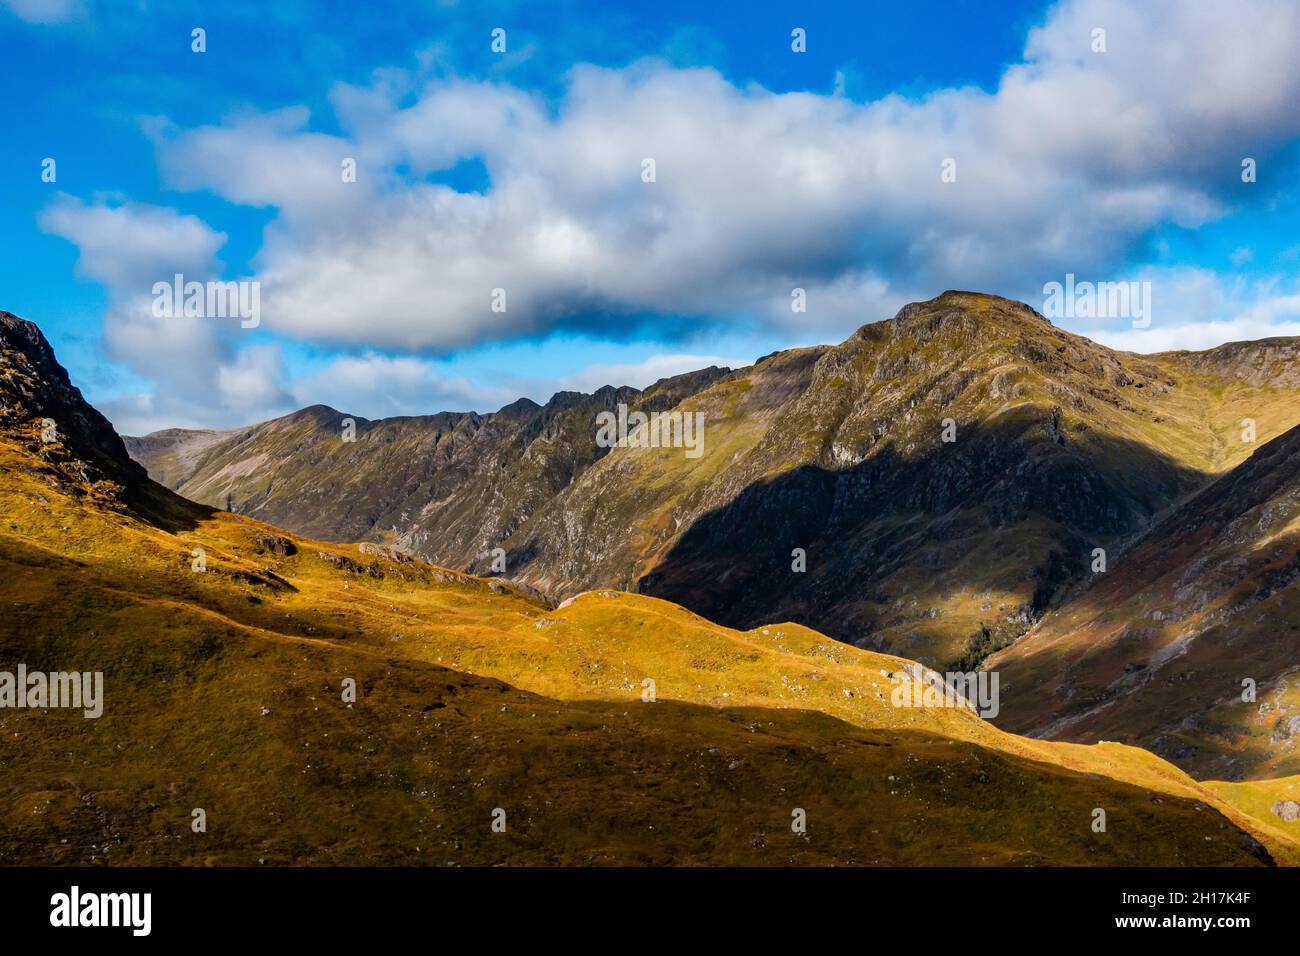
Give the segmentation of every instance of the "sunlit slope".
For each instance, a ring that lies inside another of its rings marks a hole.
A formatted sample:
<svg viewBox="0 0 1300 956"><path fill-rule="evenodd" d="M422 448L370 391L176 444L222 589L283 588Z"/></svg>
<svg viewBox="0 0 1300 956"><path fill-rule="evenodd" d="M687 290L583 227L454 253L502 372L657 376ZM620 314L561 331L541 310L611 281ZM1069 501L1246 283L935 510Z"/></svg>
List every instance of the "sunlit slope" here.
<svg viewBox="0 0 1300 956"><path fill-rule="evenodd" d="M1195 442L1181 451L1183 457L1214 474L1221 474L1242 463L1257 447L1293 428L1300 419L1300 339L1280 337L1226 344L1200 352L1178 351L1145 356L1183 384L1163 402L1162 414L1198 423ZM1212 440L1207 443L1201 437L1207 427Z"/></svg>
<svg viewBox="0 0 1300 956"><path fill-rule="evenodd" d="M608 451L594 443L594 416L623 404L648 411L665 408L727 373L727 369L709 368L661 380L647 389L603 387L592 394L560 391L543 406L523 398L495 413L453 412L372 420L317 404L268 422L219 432L172 429L125 441L131 454L148 466L152 478L192 500L244 514L314 537L332 541L394 543L409 552L458 568L483 557L580 472Z"/></svg>
<svg viewBox="0 0 1300 956"><path fill-rule="evenodd" d="M1300 817L1295 816L1300 810L1300 775L1266 780L1235 782L1210 781L1204 784L1205 788L1219 796L1222 801L1254 819L1251 829L1271 846L1300 846ZM1292 864L1296 865L1296 855L1292 852Z"/></svg>
<svg viewBox="0 0 1300 956"><path fill-rule="evenodd" d="M3 653L34 668L105 671L106 713L97 721L63 711L0 711L5 862L365 863L655 862L983 864L1250 863L1260 860L1247 839L1181 773L1130 748L1075 748L1016 740L960 710L889 708L887 676L902 661L845 647L794 625L743 634L719 628L664 602L628 595L588 595L554 612L493 582L281 534L247 519L177 505L175 534L49 484L41 464L6 442L0 448L0 505L7 517L0 542ZM339 694L345 676L357 680L360 698L349 708ZM809 813L808 839L789 830L796 807ZM656 675L658 702L642 702L640 678ZM191 810L208 813L209 833L190 832ZM1107 809L1108 833L1089 830L1095 807ZM506 834L489 829L496 806L507 812ZM193 549L203 548L208 571L192 572Z"/></svg>

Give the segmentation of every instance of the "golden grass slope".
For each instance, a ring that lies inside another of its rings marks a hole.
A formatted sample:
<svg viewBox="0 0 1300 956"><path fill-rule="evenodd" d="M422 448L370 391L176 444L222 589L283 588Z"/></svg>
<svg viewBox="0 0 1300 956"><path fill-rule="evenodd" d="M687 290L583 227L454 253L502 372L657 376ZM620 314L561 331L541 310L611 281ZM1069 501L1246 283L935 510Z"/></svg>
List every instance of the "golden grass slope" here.
<svg viewBox="0 0 1300 956"><path fill-rule="evenodd" d="M1285 820L1273 809L1279 804L1300 803L1300 775L1266 780L1235 782L1209 781L1202 785L1229 805L1246 814L1255 821L1251 828L1261 839L1273 846L1294 846L1300 842L1300 819ZM1296 865L1293 855L1290 864Z"/></svg>
<svg viewBox="0 0 1300 956"><path fill-rule="evenodd" d="M844 646L799 626L776 625L743 633L719 627L666 602L615 592L594 592L553 610L501 584L351 546L323 545L159 493L167 532L69 484L22 441L0 440L0 668L104 671L106 712L98 721L65 711L0 711L0 863L403 864L577 863L1247 865L1268 861L1242 830L1263 840L1277 863L1300 860L1294 841L1162 761L1132 747L1053 745L1003 734L965 710L890 707L891 677L905 661ZM342 680L351 677L360 693L351 706L341 700ZM1107 833L1090 830L1095 807L1108 810ZM807 834L790 830L796 807L808 812ZM207 812L207 833L190 829L194 808ZM491 831L492 811L506 810L506 832ZM646 677L656 681L657 702L640 699ZM204 549L206 573L190 570L195 548Z"/></svg>

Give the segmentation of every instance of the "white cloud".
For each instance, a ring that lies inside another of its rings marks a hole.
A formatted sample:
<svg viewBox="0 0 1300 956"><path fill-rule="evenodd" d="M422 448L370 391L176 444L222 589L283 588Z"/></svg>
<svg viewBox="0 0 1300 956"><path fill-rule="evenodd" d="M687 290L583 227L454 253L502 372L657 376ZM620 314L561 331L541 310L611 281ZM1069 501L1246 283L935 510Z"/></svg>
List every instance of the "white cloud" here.
<svg viewBox="0 0 1300 956"><path fill-rule="evenodd" d="M753 360L698 354L656 354L638 362L594 364L557 379L523 379L507 374L482 374L477 381L450 373L436 362L411 356L390 356L368 353L341 357L292 385L294 405L324 404L371 418L404 415L424 415L439 411L493 411L524 397L543 404L557 391L592 392L605 385L645 388L661 379L714 365L739 369Z"/></svg>
<svg viewBox="0 0 1300 956"><path fill-rule="evenodd" d="M199 281L221 276L217 255L226 238L198 219L168 208L133 204L85 203L62 196L41 213L42 228L79 246L78 273L105 285L110 295L103 328L106 353L156 385L152 393L118 396L103 403L105 415L125 434L142 434L164 427L219 427L271 418L305 405L323 403L372 418L453 410L491 411L525 396L544 403L556 389L592 390L605 384L646 386L663 377L715 364L741 366L748 360L689 354L654 355L632 362L594 365L559 380L486 373L476 382L424 358L370 353L343 356L292 383L278 346L252 343L232 319L154 317L152 283L171 280L175 272Z"/></svg>
<svg viewBox="0 0 1300 956"><path fill-rule="evenodd" d="M1125 351L1146 352L1207 349L1227 342L1250 340L1268 337L1300 335L1300 283L1275 279L1258 283L1223 277L1204 269L1178 268L1143 272L1137 277L1152 282L1152 325L1148 328L1113 328L1084 331L1088 336L1107 346Z"/></svg>
<svg viewBox="0 0 1300 956"><path fill-rule="evenodd" d="M170 208L131 203L83 202L63 195L40 213L40 228L73 242L79 247L78 274L102 283L110 293L102 335L107 355L158 385L156 394L121 397L106 403L106 414L125 433L138 433L169 425L207 426L287 411L290 396L283 386L285 376L278 349L264 346L238 348L239 321L210 318L157 318L153 313L153 284L172 281L177 272L187 280L206 281L221 276L221 265L216 255L227 238L196 217L183 215Z"/></svg>
<svg viewBox="0 0 1300 956"><path fill-rule="evenodd" d="M368 164L355 145L341 138L305 131L309 112L301 106L260 114L240 114L221 127L202 127L183 134L184 149L173 149L178 131L169 123L151 117L143 126L157 146L159 165L164 178L178 189L212 189L236 203L257 207L274 206L295 219L315 219L325 227L343 222L372 198L378 164ZM357 182L343 184L342 164L347 158L359 162Z"/></svg>
<svg viewBox="0 0 1300 956"><path fill-rule="evenodd" d="M229 362L221 364L216 373L216 390L226 409L238 413L243 412L245 418L264 409L283 408L291 402L291 396L281 385L287 378L279 348L275 346L260 345L243 348Z"/></svg>
<svg viewBox="0 0 1300 956"><path fill-rule="evenodd" d="M167 385L176 394L196 401L200 395L212 396L219 366L231 354L212 320L154 318L152 311L154 282L171 282L176 273L202 281L220 274L216 255L226 238L194 216L182 216L174 209L130 203L113 206L102 202L90 204L62 196L41 213L39 222L43 230L73 241L79 248L78 273L101 283L109 290L109 303L104 322L104 342L110 357L126 362L135 372Z"/></svg>
<svg viewBox="0 0 1300 956"><path fill-rule="evenodd" d="M338 85L332 98L344 137L310 133L303 109L236 118L224 126L166 133L159 142L164 171L181 188L212 188L231 199L279 208L258 261L268 325L288 335L320 342L434 352L580 323L612 330L645 310L724 321L742 316L833 337L908 299L953 287L1001 290L1032 288L1065 272L1113 271L1144 232L1167 222L1196 226L1227 211L1241 155L1263 156L1300 135L1300 6L1258 0L1229 4L1080 0L1054 8L993 93L964 88L858 104L835 95L774 94L755 86L735 87L711 69L679 70L651 60L620 69L574 68L565 98L553 108L509 85L452 79L412 92L389 71L372 89ZM487 194L460 193L421 177L479 157L492 179ZM788 312L789 289L819 290L802 316ZM341 183L338 160L356 154L360 181ZM1108 29L1107 53L1091 53L1091 29ZM940 163L957 160L957 183L940 182ZM495 287L507 291L506 313L489 308ZM656 160L657 182L641 182L641 162Z"/></svg>
<svg viewBox="0 0 1300 956"><path fill-rule="evenodd" d="M1091 336L1103 344L1118 350L1147 353L1182 350L1199 351L1229 342L1243 341L1282 336L1300 336L1300 318L1289 322L1263 323L1243 317L1221 321L1185 324L1176 328L1133 329L1101 332ZM1300 317L1300 307L1291 313Z"/></svg>
<svg viewBox="0 0 1300 956"><path fill-rule="evenodd" d="M1236 172L1246 154L1262 161L1300 136L1300 5L1257 0L1195 4L1171 1L1069 0L1053 8L993 92L967 87L859 104L836 92L775 94L755 85L737 87L711 69L675 69L652 59L618 69L576 66L558 104L505 84L446 77L421 87L413 75L385 69L368 88L338 84L330 94L338 131L317 133L305 106L233 116L219 125L187 130L147 119L166 186L213 191L235 203L275 210L255 263L265 328L292 339L346 348L436 354L572 326L619 339L650 312L687 338L704 323L762 330L802 341L829 341L949 287L1023 293L1066 274L1106 280L1125 270L1136 241L1167 222L1194 227L1229 212L1244 194ZM111 290L104 337L111 354L159 384L159 394L118 400L117 412L134 425L229 423L320 401L370 417L501 406L523 394L544 401L554 382L474 382L424 358L364 351L291 384L277 349L249 346L232 324L151 318L144 297L148 285L175 272L216 277L224 234L173 209L61 198L42 213L42 227L80 245L79 272ZM1295 291L1279 282L1254 286L1200 270L1147 270L1155 292L1153 327L1089 331L1102 342L1129 349L1192 348L1295 330ZM572 373L559 385L587 390L606 383L643 385L667 374L737 359L669 354ZM465 160L481 160L491 184L484 193L459 192L434 180ZM1092 29L1107 29L1107 53L1091 52ZM807 290L807 312L789 308L795 287ZM956 160L957 182L940 181L941 162ZM357 182L343 182L340 163L355 158ZM657 182L640 179L646 157L656 160ZM506 290L506 312L490 309L496 288Z"/></svg>
<svg viewBox="0 0 1300 956"><path fill-rule="evenodd" d="M373 419L392 416L431 414L438 411L493 410L521 397L505 385L484 386L474 383L463 377L448 375L429 361L409 356L395 357L369 353L358 356L344 356L293 384L292 391L296 406L324 404Z"/></svg>
<svg viewBox="0 0 1300 956"><path fill-rule="evenodd" d="M216 253L226 241L226 235L213 230L197 217L179 214L175 209L132 203L111 205L102 201L88 205L73 197L61 195L39 214L39 225L45 231L72 241L79 247L78 273L124 293L147 294L155 281L170 280L176 271L206 278L216 266Z"/></svg>
<svg viewBox="0 0 1300 956"><path fill-rule="evenodd" d="M626 386L643 389L661 379L714 366L736 369L752 364L753 358L730 358L713 355L675 354L654 355L638 363L606 364L594 364L562 379L556 390L592 392L605 385Z"/></svg>

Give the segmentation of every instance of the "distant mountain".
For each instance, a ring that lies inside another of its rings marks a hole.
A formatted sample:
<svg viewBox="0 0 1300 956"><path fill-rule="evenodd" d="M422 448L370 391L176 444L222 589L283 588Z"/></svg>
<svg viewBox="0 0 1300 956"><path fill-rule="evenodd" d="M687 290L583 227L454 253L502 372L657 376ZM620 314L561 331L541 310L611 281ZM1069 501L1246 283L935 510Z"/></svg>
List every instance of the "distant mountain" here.
<svg viewBox="0 0 1300 956"><path fill-rule="evenodd" d="M646 411L670 408L686 396L727 375L727 369L712 368L660 381L646 390L605 387L592 394L559 392L543 407L524 398L494 414L449 413L371 421L319 405L249 428L215 431L168 430L126 440L130 453L149 467L152 477L195 501L232 510L332 541L377 541L454 566L472 566L526 522L533 511L563 491L584 470L609 451L596 445L592 423L598 413L624 403Z"/></svg>
<svg viewBox="0 0 1300 956"><path fill-rule="evenodd" d="M1170 508L1246 457L1254 446L1240 441L1241 418L1253 417L1261 442L1300 422L1298 344L1282 339L1151 357L1120 353L1058 329L1027 305L975 293L950 292L858 330L844 344L779 352L735 373L716 368L662 382L645 392L605 388L593 396L559 395L543 408L523 403L489 416L463 414L357 423L357 442L341 441L341 414L321 407L231 433L164 433L128 441L133 454L170 487L201 502L225 506L325 539L381 541L441 563L491 574L494 547L505 552L506 575L558 600L596 586L637 590L674 601L724 624L745 628L773 618L795 620L854 644L897 652L931 664L971 666L1029 629L1069 587L1086 576L1095 547L1118 553ZM704 454L692 459L680 448L596 447L596 415L619 404L705 415Z"/></svg>
<svg viewBox="0 0 1300 956"><path fill-rule="evenodd" d="M73 389L34 325L0 318L0 638L1 670L102 673L102 713L90 720L79 709L4 709L1 739L0 864L418 864L1263 865L1300 862L1300 841L1256 806L1273 788L1223 796L1142 750L1112 744L1085 748L1014 737L961 706L897 706L907 661L846 646L793 623L737 632L648 596L597 590L553 609L502 583L426 564L379 544L329 545L175 497L135 469L110 427ZM1098 808L1107 812L1105 832L1092 829ZM47 417L64 438L47 441Z"/></svg>
<svg viewBox="0 0 1300 956"><path fill-rule="evenodd" d="M1229 780L1300 773L1300 430L1299 426L1263 445L1249 458L1174 511L1132 549L1115 559L1088 588L987 664L1000 672L1006 703L998 723L1014 730L1067 740L1115 740L1138 744L1200 774Z"/></svg>

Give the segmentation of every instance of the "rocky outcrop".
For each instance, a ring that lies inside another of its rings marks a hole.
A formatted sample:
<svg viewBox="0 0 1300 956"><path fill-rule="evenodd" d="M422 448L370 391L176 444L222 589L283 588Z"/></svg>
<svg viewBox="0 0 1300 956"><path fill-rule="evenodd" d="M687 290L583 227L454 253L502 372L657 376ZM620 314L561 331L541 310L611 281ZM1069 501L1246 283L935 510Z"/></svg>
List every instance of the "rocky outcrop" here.
<svg viewBox="0 0 1300 956"><path fill-rule="evenodd" d="M58 363L49 344L35 324L7 312L0 312L0 429L7 435L21 437L31 450L39 452L42 458L65 472L69 480L87 484L107 481L128 488L145 478L145 470L129 456L123 442L106 419L85 401L79 389L72 385L65 369Z"/></svg>

